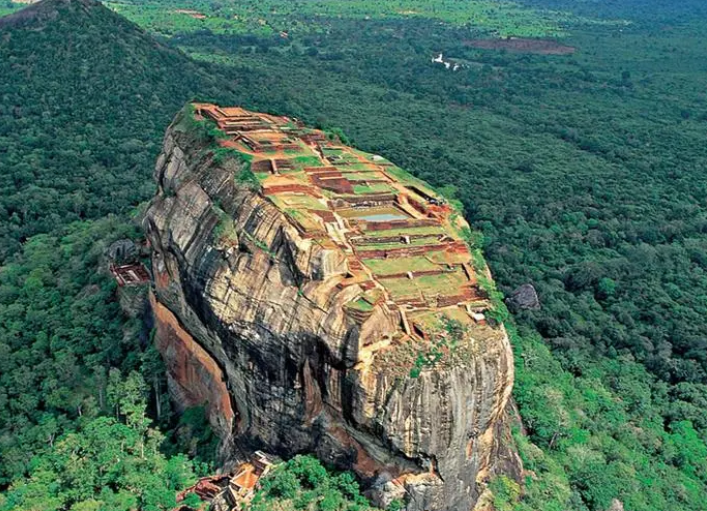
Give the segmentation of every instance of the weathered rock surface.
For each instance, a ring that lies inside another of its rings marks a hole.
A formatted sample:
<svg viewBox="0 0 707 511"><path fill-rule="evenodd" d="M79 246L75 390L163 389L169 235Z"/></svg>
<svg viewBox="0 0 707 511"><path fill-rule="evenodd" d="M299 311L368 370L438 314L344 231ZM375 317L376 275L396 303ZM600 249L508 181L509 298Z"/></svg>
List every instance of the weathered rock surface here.
<svg viewBox="0 0 707 511"><path fill-rule="evenodd" d="M486 327L468 358L454 366L425 368L416 379L380 362L378 353L386 350L401 325L400 313L378 304L366 320L353 320L342 307L357 291L356 286L337 288L347 272L347 263L340 253L303 238L282 212L260 194L233 180L239 169L235 159L220 163L194 136L173 126L168 132L154 174L160 188L147 213L145 224L152 251L158 346L167 361L174 398L184 406L206 404L211 421L224 440L225 455L233 459L258 448L284 456L310 451L327 461L356 471L382 502L403 494L409 510L472 510L486 479L498 471L513 472L520 464L511 447L505 411L513 383L513 354L503 328ZM224 238L224 211L228 218L230 235Z"/></svg>
<svg viewBox="0 0 707 511"><path fill-rule="evenodd" d="M513 309L523 309L527 310L540 308L540 301L537 292L532 284L526 283L514 290L506 301Z"/></svg>
<svg viewBox="0 0 707 511"><path fill-rule="evenodd" d="M617 499L613 499L611 503L611 505L607 511L624 511L624 507L622 502Z"/></svg>
<svg viewBox="0 0 707 511"><path fill-rule="evenodd" d="M128 262L133 262L139 255L139 248L136 243L129 239L122 239L116 241L109 246L106 252L110 260L115 263L122 264Z"/></svg>

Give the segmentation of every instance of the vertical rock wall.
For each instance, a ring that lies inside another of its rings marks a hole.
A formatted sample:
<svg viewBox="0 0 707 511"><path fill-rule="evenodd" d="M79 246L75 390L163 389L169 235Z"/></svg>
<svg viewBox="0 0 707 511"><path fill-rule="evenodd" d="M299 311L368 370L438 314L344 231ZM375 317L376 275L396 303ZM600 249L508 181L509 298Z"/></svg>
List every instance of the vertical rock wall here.
<svg viewBox="0 0 707 511"><path fill-rule="evenodd" d="M156 300L151 293L150 299L156 326L155 344L166 364L169 389L170 394L180 410L197 406L204 406L212 428L220 437L225 438L230 436L233 428L235 417L224 375L217 363L188 332L183 329L178 320L170 310Z"/></svg>

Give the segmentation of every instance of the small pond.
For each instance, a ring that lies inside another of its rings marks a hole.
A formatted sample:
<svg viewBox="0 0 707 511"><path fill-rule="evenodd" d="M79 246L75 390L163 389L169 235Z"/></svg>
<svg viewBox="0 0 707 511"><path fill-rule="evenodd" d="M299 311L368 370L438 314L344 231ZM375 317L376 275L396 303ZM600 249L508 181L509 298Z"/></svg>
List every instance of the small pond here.
<svg viewBox="0 0 707 511"><path fill-rule="evenodd" d="M358 218L365 221L370 222L385 222L399 220L404 220L408 218L405 214L389 213L378 213L359 217Z"/></svg>

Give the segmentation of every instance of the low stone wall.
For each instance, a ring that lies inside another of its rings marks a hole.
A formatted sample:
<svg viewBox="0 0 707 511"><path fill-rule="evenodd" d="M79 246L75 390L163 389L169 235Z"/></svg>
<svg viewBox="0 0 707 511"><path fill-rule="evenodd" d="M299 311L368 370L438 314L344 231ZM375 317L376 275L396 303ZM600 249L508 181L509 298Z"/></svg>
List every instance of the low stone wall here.
<svg viewBox="0 0 707 511"><path fill-rule="evenodd" d="M418 296L405 299L400 299L396 301L400 305L407 305L412 306L416 308L424 308L428 307L427 302L423 300Z"/></svg>
<svg viewBox="0 0 707 511"><path fill-rule="evenodd" d="M373 310L363 311L351 306L347 306L345 309L346 314L354 320L358 325L362 325L366 321L373 315Z"/></svg>
<svg viewBox="0 0 707 511"><path fill-rule="evenodd" d="M438 226L439 222L434 219L407 219L403 220L397 220L386 222L360 222L365 225L365 231L376 231L391 230L397 228L410 228L421 227Z"/></svg>
<svg viewBox="0 0 707 511"><path fill-rule="evenodd" d="M251 164L251 170L254 172L273 172L273 165L271 160L260 160Z"/></svg>
<svg viewBox="0 0 707 511"><path fill-rule="evenodd" d="M328 210L318 210L308 209L308 213L315 215L322 219L326 223L336 223L336 218L332 212Z"/></svg>
<svg viewBox="0 0 707 511"><path fill-rule="evenodd" d="M389 279L404 278L408 278L408 274L412 273L413 277L426 276L432 276L452 272L449 270L440 269L438 270L427 270L421 271L403 272L391 274L381 275L376 274L376 278L380 280Z"/></svg>
<svg viewBox="0 0 707 511"><path fill-rule="evenodd" d="M345 209L351 206L364 206L368 207L379 206L391 206L395 201L395 194L368 194L370 195L340 197L333 200L333 204L336 209Z"/></svg>
<svg viewBox="0 0 707 511"><path fill-rule="evenodd" d="M454 241L449 243L432 245L420 246L413 247L407 246L403 248L371 250L356 251L357 256L364 259L386 259L390 257L398 258L423 255L429 252L442 251L449 251L453 253L465 253L466 247L463 242Z"/></svg>
<svg viewBox="0 0 707 511"><path fill-rule="evenodd" d="M325 177L315 174L310 174L310 179L313 183L315 185L323 189L329 190L341 194L354 193L353 185L346 179L342 177Z"/></svg>
<svg viewBox="0 0 707 511"><path fill-rule="evenodd" d="M414 209L423 214L427 214L428 210L426 206L418 201L414 200L412 197L408 197L407 200L408 202Z"/></svg>
<svg viewBox="0 0 707 511"><path fill-rule="evenodd" d="M446 307L458 304L463 302L469 299L468 293L464 293L462 294L449 296L437 295L437 307L441 308L442 307Z"/></svg>
<svg viewBox="0 0 707 511"><path fill-rule="evenodd" d="M318 175L327 174L334 174L341 175L341 172L336 167L332 166L325 167L305 167L304 170L307 174L320 174Z"/></svg>
<svg viewBox="0 0 707 511"><path fill-rule="evenodd" d="M429 238L434 238L438 240L441 238L440 234L428 234L406 235L399 235L394 236L374 237L361 236L350 239L350 242L354 245L363 245L382 244L400 242L405 236L411 240L417 240Z"/></svg>
<svg viewBox="0 0 707 511"><path fill-rule="evenodd" d="M309 195L313 197L319 198L320 196L313 188L301 185L291 184L293 185L278 185L264 188L263 193L267 196L280 194L287 193L303 193Z"/></svg>

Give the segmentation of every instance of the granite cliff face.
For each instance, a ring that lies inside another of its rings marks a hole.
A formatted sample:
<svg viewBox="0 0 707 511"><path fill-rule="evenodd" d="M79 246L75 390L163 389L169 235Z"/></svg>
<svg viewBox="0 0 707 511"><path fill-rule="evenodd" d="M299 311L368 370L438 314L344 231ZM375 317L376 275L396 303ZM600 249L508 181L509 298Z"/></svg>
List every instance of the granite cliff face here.
<svg viewBox="0 0 707 511"><path fill-rule="evenodd" d="M471 297L463 304L448 305L438 294L434 307L422 292L414 301L398 299L383 289L377 274L355 258L347 240L357 222L341 220L348 206L333 214L316 213L329 242L310 234L304 219L281 206L279 193L300 193L283 181L282 160L272 156L255 184L247 168L267 159L248 146L239 149L239 137L226 141L207 135L201 117L185 109L168 130L154 176L160 188L147 213L144 226L151 244L157 343L168 367L171 393L180 406L206 405L212 425L222 438L224 459L237 460L258 449L286 456L307 451L341 467L355 470L379 504L403 497L409 510L472 510L487 478L498 472L517 473L520 464L510 445L506 410L513 382L513 361L509 341L502 326L489 326ZM439 307L470 320L455 321L451 328L460 330L453 345L435 340L437 326L424 327L426 317ZM303 139L324 156L326 146L315 136ZM346 198L324 194L317 201L341 205ZM391 262L392 252L369 254L373 261ZM361 204L381 206L382 196L370 196ZM414 282L417 277L409 270L401 277ZM295 123L282 120L283 131ZM457 241L440 237L451 247ZM425 342L438 348L428 353ZM445 277L455 269L447 264Z"/></svg>

